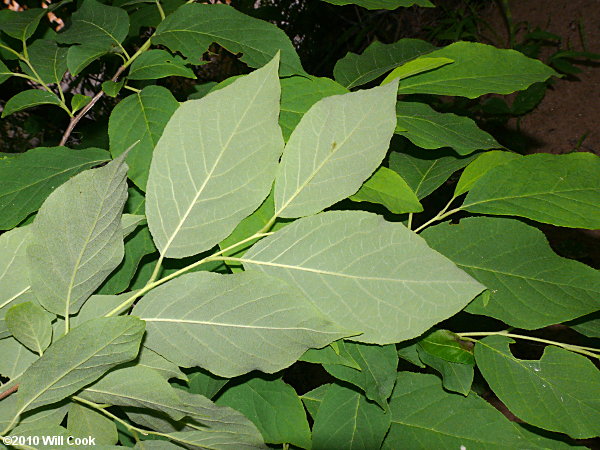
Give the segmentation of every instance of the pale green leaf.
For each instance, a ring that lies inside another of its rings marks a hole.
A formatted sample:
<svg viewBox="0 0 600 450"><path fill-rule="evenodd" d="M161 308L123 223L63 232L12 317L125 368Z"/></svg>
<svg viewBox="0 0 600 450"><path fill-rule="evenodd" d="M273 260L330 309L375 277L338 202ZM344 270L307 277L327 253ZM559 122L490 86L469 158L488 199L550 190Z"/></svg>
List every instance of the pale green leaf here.
<svg viewBox="0 0 600 450"><path fill-rule="evenodd" d="M566 227L596 229L600 228L600 157L591 153L571 153L558 155L544 154L535 154L513 160L492 169L480 178L468 194L461 208L473 212L498 215L517 215L537 221Z"/></svg>
<svg viewBox="0 0 600 450"><path fill-rule="evenodd" d="M233 54L242 53L241 61L254 68L266 65L277 53L281 51L281 76L287 76L297 74L305 74L292 43L282 30L270 23L246 15L229 6L220 4L211 5L205 4L185 4L161 22L152 38L152 43L164 45L173 51L179 52L194 63L200 60L202 54L208 50L210 45L215 42Z"/></svg>
<svg viewBox="0 0 600 450"><path fill-rule="evenodd" d="M74 150L63 147L38 147L13 157L0 160L0 229L4 230L13 228L30 214L38 209L49 194L57 187L68 180L76 174L108 160L110 155L105 151L93 148Z"/></svg>
<svg viewBox="0 0 600 450"><path fill-rule="evenodd" d="M369 9L385 9L392 10L401 7L409 7L415 5L425 7L434 7L435 5L428 0L323 0L329 3L336 5L343 5L354 4Z"/></svg>
<svg viewBox="0 0 600 450"><path fill-rule="evenodd" d="M173 378L177 378L184 381L188 381L188 377L174 364L162 356L142 345L137 359L128 365L140 366L151 369L167 380Z"/></svg>
<svg viewBox="0 0 600 450"><path fill-rule="evenodd" d="M62 443L66 443L70 434L68 430L58 424L35 423L20 425L11 432L18 436L22 436L25 443L29 442L34 443L36 438L39 439L39 444L34 447L44 449L55 450L59 449L64 450L66 446L64 447L59 444ZM45 446L42 437L50 437L50 439Z"/></svg>
<svg viewBox="0 0 600 450"><path fill-rule="evenodd" d="M425 57L430 58L437 58L442 57L452 59L453 63L439 68L434 71L427 72L415 75L402 81L399 88L399 94L423 93L459 96L474 98L490 93L507 94L528 88L532 83L544 81L553 75L558 75L555 71L538 60L529 58L517 51L509 49L500 49L492 46L474 42L456 42L441 49L433 51Z"/></svg>
<svg viewBox="0 0 600 450"><path fill-rule="evenodd" d="M420 348L431 355L445 360L449 362L471 365L474 365L474 357L471 349L465 346L465 345L456 334L444 329L437 329L419 340L418 344Z"/></svg>
<svg viewBox="0 0 600 450"><path fill-rule="evenodd" d="M0 340L0 354L5 355L11 355L8 357L4 357L0 358L0 374L4 377L14 380L21 376L26 369L38 359L38 355L32 352L26 347L12 337L8 337ZM4 391L4 385L1 390Z"/></svg>
<svg viewBox="0 0 600 450"><path fill-rule="evenodd" d="M58 425L62 423L68 410L69 401L63 401L55 404L44 406L22 414L19 420L19 427L17 430L25 425L30 426L37 426ZM12 395L2 400L2 408L0 408L0 430L4 430L9 425L13 418L17 407L18 399L18 395ZM2 388L3 389L9 385L3 385Z"/></svg>
<svg viewBox="0 0 600 450"><path fill-rule="evenodd" d="M483 287L438 253L430 249L423 239L400 223L385 222L380 216L361 211L332 211L298 220L255 244L240 260L247 270L260 270L298 287L325 315L345 328L363 334L351 338L356 341L381 344L395 343L418 336L435 324L461 310Z"/></svg>
<svg viewBox="0 0 600 450"><path fill-rule="evenodd" d="M273 444L289 443L301 448L310 448L311 444L310 429L302 403L293 388L279 379L268 380L258 377L254 377L244 382L229 387L222 392L215 403L220 406L228 406L242 413L255 424L260 431L266 443Z"/></svg>
<svg viewBox="0 0 600 450"><path fill-rule="evenodd" d="M231 275L223 275L206 272L197 272L181 276L151 291L136 304L132 313L146 321L148 331L144 345L183 367L200 366L219 376L232 377L243 374L255 369L270 373L283 369L293 363L307 348L320 347L349 334L343 332L324 317L295 289L278 280L259 273L243 272Z"/></svg>
<svg viewBox="0 0 600 450"><path fill-rule="evenodd" d="M315 103L303 117L291 136L286 146L275 182L275 209L278 217L299 217L316 213L336 202L354 194L379 165L387 152L396 122L394 107L396 102L396 85L394 81L387 86L325 98Z"/></svg>
<svg viewBox="0 0 600 450"><path fill-rule="evenodd" d="M514 357L508 345L514 340L503 336L490 336L478 342L475 347L475 355L478 367L493 391L512 413L527 423L549 430L565 433L574 438L591 438L600 435L600 374L592 361L585 357L551 345L546 347L540 360L521 360Z"/></svg>
<svg viewBox="0 0 600 450"><path fill-rule="evenodd" d="M76 438L87 438L91 436L95 439L95 445L113 445L117 443L118 437L115 423L104 415L86 406L75 403L71 403L69 409L67 427L69 434Z"/></svg>
<svg viewBox="0 0 600 450"><path fill-rule="evenodd" d="M46 104L60 106L61 101L54 93L39 89L28 89L20 92L8 100L5 105L1 116L2 118L19 111L32 107Z"/></svg>
<svg viewBox="0 0 600 450"><path fill-rule="evenodd" d="M185 102L173 115L154 151L147 188L146 213L150 230L158 248L164 256L179 258L193 255L210 248L229 235L240 221L258 207L269 193L283 146L283 141L278 123L280 89L277 75L278 57L264 67L201 99Z"/></svg>
<svg viewBox="0 0 600 450"><path fill-rule="evenodd" d="M452 362L446 360L433 355L425 351L420 345L417 349L420 361L431 367L441 374L443 385L446 390L459 393L467 396L471 390L474 376L474 367L470 365Z"/></svg>
<svg viewBox="0 0 600 450"><path fill-rule="evenodd" d="M129 96L119 103L113 110L110 116L108 132L110 139L110 153L115 157L121 154L134 144L138 142L130 151L127 157L127 161L129 168L128 176L140 189L145 190L151 161L154 149L172 115L179 108L179 103L166 88L159 86L147 86L139 92Z"/></svg>
<svg viewBox="0 0 600 450"><path fill-rule="evenodd" d="M7 9L0 11L0 30L16 40L26 40L32 36L37 28L41 19L41 18L49 11L41 8L33 8L19 11Z"/></svg>
<svg viewBox="0 0 600 450"><path fill-rule="evenodd" d="M28 271L26 253L26 247L28 243L30 226L17 228L0 235L0 318L3 318L6 312L10 307L19 303L34 300L35 298L31 292Z"/></svg>
<svg viewBox="0 0 600 450"><path fill-rule="evenodd" d="M348 450L358 449L367 450L380 448L382 442L390 426L390 415L374 403L370 402L360 393L348 388L333 383L327 390L318 408L313 427L313 450L343 449Z"/></svg>
<svg viewBox="0 0 600 450"><path fill-rule="evenodd" d="M134 293L129 292L119 295L92 295L84 304L79 311L78 314L72 317L72 325L74 326L79 325L89 320L97 318L104 317L107 313L111 311L122 303Z"/></svg>
<svg viewBox="0 0 600 450"><path fill-rule="evenodd" d="M324 397L332 384L324 384L302 395L301 399L305 406L308 412L313 419L315 418L319 407L322 402Z"/></svg>
<svg viewBox="0 0 600 450"><path fill-rule="evenodd" d="M514 159L517 159L521 156L515 153L503 151L490 151L481 154L466 167L462 173L460 178L456 186L454 195L457 196L469 191L478 180L490 170L497 166L504 164Z"/></svg>
<svg viewBox="0 0 600 450"><path fill-rule="evenodd" d="M136 228L144 223L146 219L144 215L127 214L123 214L121 218L121 226L123 233L123 237L125 238L133 232Z"/></svg>
<svg viewBox="0 0 600 450"><path fill-rule="evenodd" d="M142 53L132 64L128 76L131 80L150 80L172 76L178 76L195 79L196 77L193 71L185 65L186 61L182 57L172 55L167 51L158 49L154 49Z"/></svg>
<svg viewBox="0 0 600 450"><path fill-rule="evenodd" d="M349 196L350 200L361 202L363 201L367 202L380 204L384 206L391 212L395 214L401 214L411 212L420 212L424 209L415 194L402 177L392 170L385 167L380 167L374 173L361 187L356 194Z"/></svg>
<svg viewBox="0 0 600 450"><path fill-rule="evenodd" d="M391 44L383 44L379 41L375 41L367 47L361 55L350 53L336 63L334 70L334 76L337 82L350 89L354 87L362 85L374 80L392 69L431 51L435 50L434 46L426 41L415 39L403 39Z"/></svg>
<svg viewBox="0 0 600 450"><path fill-rule="evenodd" d="M59 47L54 40L47 39L37 39L30 45L27 48L29 60L39 77L47 84L56 84L60 83L67 69L67 48ZM21 67L24 72L31 76L36 76L29 66L21 61Z"/></svg>
<svg viewBox="0 0 600 450"><path fill-rule="evenodd" d="M381 84L382 85L386 84L397 78L401 80L420 73L430 71L454 62L449 58L439 57L435 58L425 57L421 57L416 59L409 61L398 67L388 74Z"/></svg>
<svg viewBox="0 0 600 450"><path fill-rule="evenodd" d="M422 234L430 246L454 261L457 265L490 289L490 298L487 304L479 297L466 309L470 312L497 318L515 327L534 329L576 318L597 310L600 293L600 273L582 263L557 256L552 250L542 232L517 220L482 217L464 219L457 225L444 223L426 230Z"/></svg>
<svg viewBox="0 0 600 450"><path fill-rule="evenodd" d="M51 321L54 316L46 311L38 305L30 302L25 302L12 307L6 313L5 318L7 327L15 339L16 339L32 351L41 355L50 344L52 337L52 328Z"/></svg>
<svg viewBox="0 0 600 450"><path fill-rule="evenodd" d="M126 175L127 167L120 156L102 168L86 171L74 177L52 192L41 207L31 228L30 243L27 249L32 289L42 305L51 312L64 315L76 313L84 302L123 259L123 235L121 227L121 214L127 195Z"/></svg>
<svg viewBox="0 0 600 450"><path fill-rule="evenodd" d="M477 150L496 148L502 147L492 136L480 129L472 119L449 113L438 113L426 104L414 102L398 102L396 106L397 118L397 128L396 133L405 137L419 147L429 149L435 149L445 147L452 147L459 155L465 155Z"/></svg>

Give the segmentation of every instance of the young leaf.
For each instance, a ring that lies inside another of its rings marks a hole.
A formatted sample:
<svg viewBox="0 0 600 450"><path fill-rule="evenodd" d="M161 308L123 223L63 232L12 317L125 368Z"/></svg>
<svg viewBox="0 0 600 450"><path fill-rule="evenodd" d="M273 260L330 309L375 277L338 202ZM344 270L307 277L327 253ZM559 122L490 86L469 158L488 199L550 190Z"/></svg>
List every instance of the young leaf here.
<svg viewBox="0 0 600 450"><path fill-rule="evenodd" d="M382 85L386 84L397 78L401 80L420 73L436 69L447 64L451 64L453 60L449 58L441 57L434 58L428 57L422 57L409 61L398 67L388 74L381 84Z"/></svg>
<svg viewBox="0 0 600 450"><path fill-rule="evenodd" d="M61 101L54 93L38 89L31 89L20 92L8 100L4 106L1 118L5 117L16 112L35 106L46 104L61 106Z"/></svg>
<svg viewBox="0 0 600 450"><path fill-rule="evenodd" d="M521 360L514 357L509 347L513 340L503 336L490 336L479 341L475 347L475 357L482 374L496 395L516 416L530 424L549 430L565 433L572 437L581 439L594 437L600 435L600 400L597 395L591 393L600 391L600 374L592 362L585 357L554 346L547 346L540 360ZM530 402L533 397L536 401Z"/></svg>
<svg viewBox="0 0 600 450"><path fill-rule="evenodd" d="M78 173L109 160L109 154L103 150L91 148L74 151L65 147L38 147L13 157L0 160L0 229L4 230L13 228L30 214L38 209L49 194L58 186L62 184Z"/></svg>
<svg viewBox="0 0 600 450"><path fill-rule="evenodd" d="M471 390L474 376L474 369L472 365L451 362L433 355L423 350L419 345L417 349L420 361L431 367L441 374L443 385L446 390L459 393L463 395L467 396Z"/></svg>
<svg viewBox="0 0 600 450"><path fill-rule="evenodd" d="M210 248L229 235L240 221L258 207L269 193L283 146L283 141L278 123L280 89L277 75L278 57L264 67L201 99L185 102L173 115L154 151L147 188L146 213L150 230L159 251L166 257L177 258L194 255Z"/></svg>
<svg viewBox="0 0 600 450"><path fill-rule="evenodd" d="M40 209L31 230L30 243L27 249L32 289L40 302L47 310L65 316L76 313L84 302L123 259L123 236L121 226L121 214L127 195L126 175L127 167L120 156L102 168L86 171L76 176L55 190L46 200Z"/></svg>
<svg viewBox="0 0 600 450"><path fill-rule="evenodd" d="M80 94L76 94L72 97L71 102L71 110L73 113L79 110L89 104L91 100L91 97L84 95Z"/></svg>
<svg viewBox="0 0 600 450"><path fill-rule="evenodd" d="M114 421L108 418L104 415L86 406L75 403L71 403L69 409L67 427L68 433L76 438L86 438L92 436L94 437L96 445L115 445L118 440L117 430Z"/></svg>
<svg viewBox="0 0 600 450"><path fill-rule="evenodd" d="M369 9L387 9L392 10L401 7L409 7L415 5L426 7L432 7L436 6L428 0L323 0L329 3L336 5L341 5L354 4Z"/></svg>
<svg viewBox="0 0 600 450"><path fill-rule="evenodd" d="M396 122L394 107L396 100L396 82L385 86L343 95L324 98L318 102L304 115L292 134L286 146L275 182L275 208L277 216L291 218L314 214L356 192L362 184L380 164L388 149Z"/></svg>
<svg viewBox="0 0 600 450"><path fill-rule="evenodd" d="M129 96L120 102L113 110L110 116L108 131L110 139L110 150L113 157L120 155L134 144L138 142L131 150L126 158L129 168L128 176L140 189L145 190L153 152L169 120L180 105L168 89L160 86L147 86L139 92Z"/></svg>
<svg viewBox="0 0 600 450"><path fill-rule="evenodd" d="M153 49L142 53L132 64L129 73L128 78L132 80L151 80L171 76L178 76L195 79L196 77L193 71L185 65L186 61L181 57L171 55L168 51L157 49Z"/></svg>
<svg viewBox="0 0 600 450"><path fill-rule="evenodd" d="M497 318L515 327L534 329L576 318L597 310L600 291L600 273L584 264L557 256L551 249L542 232L517 220L481 217L463 219L458 225L443 223L426 230L422 234L430 246L448 257L460 267L490 289L491 293L488 304L484 304L483 299L478 298L466 308L469 312Z"/></svg>
<svg viewBox="0 0 600 450"><path fill-rule="evenodd" d="M349 89L365 84L379 77L392 69L431 51L435 50L434 46L428 42L416 39L403 39L391 44L383 44L379 41L375 41L367 47L361 55L349 53L337 62L334 68L334 76L336 81Z"/></svg>
<svg viewBox="0 0 600 450"><path fill-rule="evenodd" d="M439 329L427 335L418 341L419 347L429 354L450 362L468 365L474 365L474 357L472 351L465 347L457 335L447 330Z"/></svg>
<svg viewBox="0 0 600 450"><path fill-rule="evenodd" d="M426 104L414 102L398 102L396 106L397 118L397 127L396 134L404 136L420 148L435 149L445 147L452 147L459 155L465 155L480 150L502 147L492 136L478 128L475 122L468 118L449 113L438 113Z"/></svg>
<svg viewBox="0 0 600 450"><path fill-rule="evenodd" d="M456 186L454 195L457 196L469 191L472 187L482 176L495 167L515 159L521 158L519 154L503 151L490 151L481 154L466 167L462 173L460 178Z"/></svg>
<svg viewBox="0 0 600 450"><path fill-rule="evenodd" d="M110 80L109 80L102 83L102 89L107 96L115 98L117 96L124 85L124 81L120 81L118 82Z"/></svg>
<svg viewBox="0 0 600 450"><path fill-rule="evenodd" d="M30 301L35 299L31 291L27 263L26 252L26 248L29 238L30 225L25 227L17 228L0 235L0 285L2 288L0 291L0 317L3 317L6 312L11 306L21 302Z"/></svg>
<svg viewBox="0 0 600 450"><path fill-rule="evenodd" d="M400 223L385 222L380 216L361 211L331 211L298 220L255 244L240 260L248 271L258 270L279 278L299 288L323 313L346 329L364 333L351 339L355 341L380 344L395 343L418 336L435 324L461 310L483 287L438 253L431 250L421 238Z"/></svg>
<svg viewBox="0 0 600 450"><path fill-rule="evenodd" d="M203 53L207 51L210 45L215 42L234 54L242 53L241 60L251 67L256 68L267 64L277 53L281 51L281 75L285 76L305 74L295 50L291 42L284 32L272 24L246 15L226 5L186 4L178 9L161 22L152 38L154 44L164 45L173 51L180 52L194 63L200 60Z"/></svg>
<svg viewBox="0 0 600 450"><path fill-rule="evenodd" d="M326 392L318 408L314 422L313 431L313 441L312 450L324 450L336 448L341 448L349 450L358 449L375 449L379 448L390 426L390 414L374 403L368 401L362 394L351 389L333 383Z"/></svg>
<svg viewBox="0 0 600 450"><path fill-rule="evenodd" d="M61 81L67 69L67 48L59 47L55 41L47 39L36 39L27 49L30 63L33 67L41 79L47 84L59 84ZM35 75L29 66L21 61L21 68L27 74L35 77Z"/></svg>
<svg viewBox="0 0 600 450"><path fill-rule="evenodd" d="M289 443L301 448L310 448L311 444L310 429L302 403L293 388L279 379L268 380L258 377L254 377L242 383L228 387L217 399L216 404L220 406L228 406L242 413L254 423L260 431L266 443L273 444Z"/></svg>
<svg viewBox="0 0 600 450"><path fill-rule="evenodd" d="M278 280L259 273L243 272L231 275L223 275L206 272L197 272L184 275L155 289L141 299L134 308L133 314L145 319L148 332L144 345L183 367L200 366L217 375L229 378L243 374L255 369L270 373L283 369L295 361L308 348L324 346L335 340L348 335L319 313L316 308L295 289ZM170 299L166 306L165 299Z"/></svg>
<svg viewBox="0 0 600 450"><path fill-rule="evenodd" d="M461 208L473 212L500 215L517 215L537 221L565 227L596 229L600 228L600 157L589 153L572 153L563 155L535 154L513 160L494 168L481 177L468 194Z"/></svg>
<svg viewBox="0 0 600 450"><path fill-rule="evenodd" d="M38 305L30 302L25 302L12 307L7 312L5 317L7 328L16 339L32 351L41 355L50 344L52 337L52 328L51 321L54 316L46 311Z"/></svg>

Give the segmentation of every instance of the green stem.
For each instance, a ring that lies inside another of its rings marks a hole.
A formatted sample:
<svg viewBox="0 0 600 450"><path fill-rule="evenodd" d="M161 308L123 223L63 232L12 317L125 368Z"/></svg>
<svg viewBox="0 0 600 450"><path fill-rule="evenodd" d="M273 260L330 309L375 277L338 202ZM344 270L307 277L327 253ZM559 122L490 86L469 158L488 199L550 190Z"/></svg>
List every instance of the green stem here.
<svg viewBox="0 0 600 450"><path fill-rule="evenodd" d="M151 40L152 36L138 49L139 50L130 57L128 57L127 61L124 63L123 68L127 68L131 63L151 46Z"/></svg>
<svg viewBox="0 0 600 450"><path fill-rule="evenodd" d="M440 212L437 213L433 218L426 222L416 229L414 230L416 234L417 233L431 224L437 221L443 220L445 218L461 210L461 207L453 209L449 211L448 210L451 205L456 198L457 197L453 196Z"/></svg>
<svg viewBox="0 0 600 450"><path fill-rule="evenodd" d="M410 230L412 228L413 214L414 213L409 213L408 217L407 228Z"/></svg>
<svg viewBox="0 0 600 450"><path fill-rule="evenodd" d="M0 48L1 48L12 53L20 59L24 58L23 57L23 55L15 50L5 45L0 43Z"/></svg>
<svg viewBox="0 0 600 450"><path fill-rule="evenodd" d="M126 85L122 86L126 89L136 93L140 93L141 91L142 90Z"/></svg>
<svg viewBox="0 0 600 450"><path fill-rule="evenodd" d="M160 2L160 0L155 0L156 5L160 15L161 19L161 21L165 19L165 13Z"/></svg>

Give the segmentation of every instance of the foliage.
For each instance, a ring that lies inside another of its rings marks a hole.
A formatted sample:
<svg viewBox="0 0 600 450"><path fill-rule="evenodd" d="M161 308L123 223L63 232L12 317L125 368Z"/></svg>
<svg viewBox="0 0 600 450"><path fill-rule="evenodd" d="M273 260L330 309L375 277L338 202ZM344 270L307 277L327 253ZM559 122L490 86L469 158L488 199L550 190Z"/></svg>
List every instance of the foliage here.
<svg viewBox="0 0 600 450"><path fill-rule="evenodd" d="M53 141L21 154L4 154L0 160L0 371L5 383L0 394L0 428L4 436L21 436L15 447L60 447L40 441L42 436L92 436L99 445L144 448L414 448L561 448L598 435L600 377L593 362L600 354L584 336L597 337L600 274L582 263L558 257L535 224L600 229L600 159L588 154L522 156L507 150L469 118L437 110L418 100L436 95L469 97L529 90L557 74L553 69L518 52L472 42L458 42L439 48L415 38L371 45L361 54L350 53L336 64L333 79L307 75L289 38L277 27L230 7L169 0L152 2L83 0L80 6L60 10L70 25L58 34L47 28L43 9L0 13L0 81L20 76L37 88L20 91L4 105L3 117L38 105L70 117L60 145ZM159 81L171 76L191 80L211 56L229 50L249 69L220 83L199 84L190 99L182 102ZM106 140L85 138L75 150L71 134L104 94L118 98L108 122L95 125ZM564 323L581 333L574 344L548 340L529 331ZM464 168L448 204L436 213L428 197ZM485 384L524 424L512 422L481 397ZM509 345L529 340L546 345L540 359L526 359ZM352 1L369 9L431 4L427 1ZM73 89L66 79L96 76L94 92ZM113 75L102 62L120 60Z"/></svg>

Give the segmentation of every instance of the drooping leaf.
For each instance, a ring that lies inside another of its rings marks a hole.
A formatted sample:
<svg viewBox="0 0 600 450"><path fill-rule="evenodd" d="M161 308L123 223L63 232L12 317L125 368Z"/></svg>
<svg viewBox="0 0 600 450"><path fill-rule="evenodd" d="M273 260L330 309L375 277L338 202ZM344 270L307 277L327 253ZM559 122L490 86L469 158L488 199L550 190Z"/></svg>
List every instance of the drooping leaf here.
<svg viewBox="0 0 600 450"><path fill-rule="evenodd" d="M269 193L283 146L278 120L280 88L277 73L278 59L275 58L263 68L237 80L232 84L201 99L185 102L173 115L154 151L147 188L146 213L150 230L157 247L164 256L179 258L193 255L210 248L229 235L240 221L258 207Z"/></svg>
<svg viewBox="0 0 600 450"><path fill-rule="evenodd" d="M13 157L0 160L0 229L4 230L13 228L30 214L38 209L46 198L53 190L76 174L108 160L109 156L106 151L93 148L83 149L75 151L64 147L38 147Z"/></svg>
<svg viewBox="0 0 600 450"><path fill-rule="evenodd" d="M326 450L334 448L341 448L350 450L357 449L375 449L379 448L390 426L390 414L374 403L368 401L362 394L347 387L331 384L327 390L317 410L313 428L313 450Z"/></svg>
<svg viewBox="0 0 600 450"><path fill-rule="evenodd" d="M16 339L32 351L41 355L50 344L52 337L52 328L51 321L54 316L46 311L37 304L29 302L25 302L12 307L6 313L5 318L7 327L15 339Z"/></svg>
<svg viewBox="0 0 600 450"><path fill-rule="evenodd" d="M360 202L363 201L380 204L384 206L391 212L395 214L401 214L409 212L419 212L423 211L423 207L414 193L402 177L392 170L385 167L380 167L374 173L361 187L355 194L349 197L351 200Z"/></svg>
<svg viewBox="0 0 600 450"><path fill-rule="evenodd" d="M405 63L391 71L382 82L381 85L387 84L394 79L402 80L411 76L424 72L430 71L451 63L454 61L450 58L440 57L435 58L429 57L420 57Z"/></svg>
<svg viewBox="0 0 600 450"><path fill-rule="evenodd" d="M487 304L479 297L466 308L470 312L497 318L515 327L534 329L576 318L597 310L600 291L600 273L584 264L557 256L551 249L542 232L517 220L481 217L463 219L456 226L445 223L427 229L422 234L430 246L454 261L457 265L490 289L491 293Z"/></svg>
<svg viewBox="0 0 600 450"><path fill-rule="evenodd" d="M270 380L259 377L254 377L242 383L234 385L224 390L215 402L220 406L228 406L242 413L254 423L260 431L266 443L273 444L289 443L301 448L310 448L311 444L310 429L302 403L293 388L279 379Z"/></svg>
<svg viewBox="0 0 600 450"><path fill-rule="evenodd" d="M379 41L375 41L367 47L361 55L350 53L336 63L334 70L334 76L336 81L349 89L365 84L379 77L392 69L431 51L435 50L434 46L428 42L416 39L402 39L392 44L383 44Z"/></svg>
<svg viewBox="0 0 600 450"><path fill-rule="evenodd" d="M295 50L291 42L284 32L272 24L246 15L226 5L186 4L178 9L161 22L152 38L152 43L164 45L171 50L180 52L194 63L206 52L211 44L215 42L234 54L242 53L241 60L251 67L256 68L266 65L280 50L281 54L281 75L285 76L305 74Z"/></svg>
<svg viewBox="0 0 600 450"><path fill-rule="evenodd" d="M392 10L401 7L409 7L415 5L425 7L432 7L436 6L428 0L322 0L335 5L343 5L354 4L369 9L385 9Z"/></svg>
<svg viewBox="0 0 600 450"><path fill-rule="evenodd" d="M93 435L96 445L116 445L118 438L115 422L108 418L104 415L86 406L74 402L70 404L68 416L67 429L72 436L76 438L87 438Z"/></svg>
<svg viewBox="0 0 600 450"><path fill-rule="evenodd" d="M463 395L467 396L471 390L474 376L474 369L472 365L451 362L433 355L425 351L420 345L417 349L420 360L440 373L443 385L446 390L459 393Z"/></svg>
<svg viewBox="0 0 600 450"><path fill-rule="evenodd" d="M148 330L145 345L182 367L200 366L217 375L229 378L243 374L255 369L270 373L283 369L295 361L307 348L320 347L349 334L344 332L323 316L295 289L278 280L262 274L243 272L231 275L223 275L206 272L197 272L184 275L155 289L141 299L132 312L146 321ZM196 342L191 348L190 341ZM170 299L166 306L165 299Z"/></svg>
<svg viewBox="0 0 600 450"><path fill-rule="evenodd" d="M122 156L103 167L81 173L57 188L45 201L37 215L31 230L30 241L27 251L32 289L40 302L47 310L63 316L77 312L83 303L118 265L123 257L123 234L121 228L121 213L127 196L126 173L127 169Z"/></svg>
<svg viewBox="0 0 600 450"><path fill-rule="evenodd" d="M338 96L324 98L310 108L293 132L286 146L275 182L275 208L277 216L291 218L313 214L356 192L364 182L380 164L387 151L396 121L394 107L396 101L395 86L394 82L385 86Z"/></svg>
<svg viewBox="0 0 600 450"><path fill-rule="evenodd" d="M402 81L399 88L399 94L423 93L458 96L473 98L490 93L507 94L528 88L533 83L544 81L554 75L558 75L555 71L538 60L528 58L518 51L496 48L492 46L474 42L456 42L443 48L431 52L425 57L430 58L446 57L455 61L436 70L415 75Z"/></svg>
<svg viewBox="0 0 600 450"><path fill-rule="evenodd" d="M490 151L481 154L466 167L462 173L460 178L456 186L454 195L457 196L469 191L476 182L486 173L495 167L503 164L514 159L517 159L521 156L515 153L503 151Z"/></svg>
<svg viewBox="0 0 600 450"><path fill-rule="evenodd" d="M128 76L129 79L136 80L149 80L173 76L178 76L195 79L196 77L193 71L185 65L186 61L181 57L171 55L168 51L157 49L153 49L142 53L132 64Z"/></svg>
<svg viewBox="0 0 600 450"><path fill-rule="evenodd" d="M296 286L327 316L346 329L364 333L351 339L355 341L380 344L395 343L418 336L436 323L452 315L464 307L483 287L438 253L430 249L421 238L400 223L385 222L380 216L361 211L331 211L298 220L255 244L240 260L248 271L260 270Z"/></svg>
<svg viewBox="0 0 600 450"><path fill-rule="evenodd" d="M567 227L595 229L600 228L600 157L590 153L572 153L563 155L535 154L513 160L492 169L480 178L468 194L461 208L473 212L500 215L517 215L541 222Z"/></svg>
<svg viewBox="0 0 600 450"><path fill-rule="evenodd" d="M438 329L427 335L423 338L419 340L418 344L421 349L433 356L455 363L470 365L474 365L474 357L471 349L467 348L456 334L444 329Z"/></svg>
<svg viewBox="0 0 600 450"><path fill-rule="evenodd" d="M475 347L475 357L480 371L496 395L516 416L530 424L549 430L565 433L574 438L590 438L600 435L600 399L597 394L600 390L600 376L598 370L588 358L551 345L546 347L540 360L521 360L514 357L508 345L515 340L502 336L489 336L479 341ZM533 397L536 402L530 402Z"/></svg>
<svg viewBox="0 0 600 450"><path fill-rule="evenodd" d="M13 38L21 41L26 40L32 36L37 28L41 19L47 12L47 10L40 8L25 9L27 10L17 11L6 9L0 11L0 30Z"/></svg>
<svg viewBox="0 0 600 450"><path fill-rule="evenodd" d="M28 243L30 226L13 229L0 235L0 318L3 318L6 312L13 305L23 302L35 300L30 288L30 282L28 273L26 253L26 247Z"/></svg>
<svg viewBox="0 0 600 450"><path fill-rule="evenodd" d="M30 63L39 77L47 84L56 84L60 83L67 69L67 48L59 47L55 41L47 39L36 39L27 49ZM29 66L22 62L21 67L24 72L35 77L35 75Z"/></svg>
<svg viewBox="0 0 600 450"><path fill-rule="evenodd" d="M492 136L480 129L472 119L449 113L438 113L426 104L414 102L398 102L396 106L397 116L397 129L396 133L406 137L417 146L428 149L435 149L445 147L452 147L459 155L465 155L477 150L483 150L502 147Z"/></svg>
<svg viewBox="0 0 600 450"><path fill-rule="evenodd" d="M0 374L4 377L14 380L21 376L26 369L38 359L38 355L32 352L18 341L12 337L8 337L0 340L0 354L5 355L10 355L10 357L6 357L0 358ZM5 386L3 386L1 391L4 391Z"/></svg>
<svg viewBox="0 0 600 450"><path fill-rule="evenodd" d="M28 89L20 92L8 100L4 106L1 118L5 117L16 112L32 107L46 104L60 106L61 101L54 93L39 89Z"/></svg>

